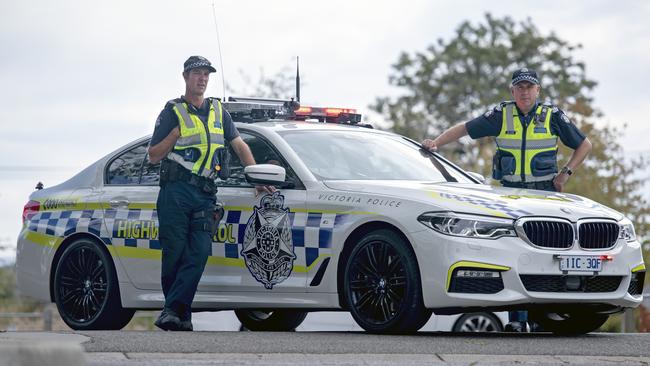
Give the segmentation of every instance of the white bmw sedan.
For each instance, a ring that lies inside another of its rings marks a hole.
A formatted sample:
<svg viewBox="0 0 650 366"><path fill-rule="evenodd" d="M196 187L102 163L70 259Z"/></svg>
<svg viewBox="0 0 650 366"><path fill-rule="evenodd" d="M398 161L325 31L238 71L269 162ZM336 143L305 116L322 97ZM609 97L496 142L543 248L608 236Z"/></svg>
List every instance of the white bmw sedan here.
<svg viewBox="0 0 650 366"><path fill-rule="evenodd" d="M569 194L490 187L440 156L421 149L417 143L398 135L351 125L286 121L236 125L260 165L243 168L232 153L227 177L218 181L218 200L224 204L225 215L213 239L212 250L193 304L194 310L234 310L246 328L253 330L291 330L299 326L309 311L348 310L361 328L374 333L401 333L418 331L432 315L525 309L545 330L559 334L582 334L598 329L610 315L640 305L645 268L632 223L618 212L583 197ZM159 167L147 161L148 136L114 151L60 185L35 191L25 206L16 263L19 288L23 294L56 303L63 320L73 329L121 329L138 309L161 309L164 301L160 283L161 252L156 206ZM278 185L278 193L256 196L252 182L256 181Z"/></svg>

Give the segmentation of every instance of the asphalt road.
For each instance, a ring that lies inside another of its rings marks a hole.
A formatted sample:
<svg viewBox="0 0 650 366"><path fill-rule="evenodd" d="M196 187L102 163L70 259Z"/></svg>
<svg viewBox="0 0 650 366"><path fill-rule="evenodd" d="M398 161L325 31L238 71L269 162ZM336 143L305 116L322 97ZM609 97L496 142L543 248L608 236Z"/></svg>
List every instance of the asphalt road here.
<svg viewBox="0 0 650 366"><path fill-rule="evenodd" d="M130 366L161 365L358 365L528 365L650 365L650 334L617 334L599 333L576 337L558 337L547 334L458 334L423 332L408 336L394 336L372 335L360 332L303 332L281 333L249 332L196 332L188 333L123 331L101 332L37 333L6 332L0 335L0 342L22 337L35 347L45 335L49 345L54 341L81 344L80 351L85 351L86 365L101 366L126 365Z"/></svg>
<svg viewBox="0 0 650 366"><path fill-rule="evenodd" d="M90 338L90 342L82 344L87 352L154 353L228 353L243 354L250 353L269 354L273 353L296 354L479 354L506 355L573 355L650 357L650 334L617 334L601 333L575 337L559 337L548 334L510 334L506 333L473 335L446 333L419 333L415 335L399 336L374 335L361 332L284 332L280 333L260 332L200 332L182 333L157 331L149 332L126 331L114 332L76 332Z"/></svg>

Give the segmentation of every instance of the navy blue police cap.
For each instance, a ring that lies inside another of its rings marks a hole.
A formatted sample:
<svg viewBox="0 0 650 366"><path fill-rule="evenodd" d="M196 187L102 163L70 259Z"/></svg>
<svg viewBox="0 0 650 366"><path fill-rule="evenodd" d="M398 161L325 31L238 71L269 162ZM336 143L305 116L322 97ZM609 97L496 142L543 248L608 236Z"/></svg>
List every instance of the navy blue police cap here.
<svg viewBox="0 0 650 366"><path fill-rule="evenodd" d="M536 85L540 85L540 83L537 74L534 70L527 68L522 68L515 71L512 75L512 80L511 85L513 86L522 81L527 81Z"/></svg>
<svg viewBox="0 0 650 366"><path fill-rule="evenodd" d="M185 61L184 66L184 70L182 71L186 72L190 70L195 68L199 68L203 67L208 69L212 74L212 72L216 72L216 68L212 67L211 62L204 57L200 56L191 56Z"/></svg>

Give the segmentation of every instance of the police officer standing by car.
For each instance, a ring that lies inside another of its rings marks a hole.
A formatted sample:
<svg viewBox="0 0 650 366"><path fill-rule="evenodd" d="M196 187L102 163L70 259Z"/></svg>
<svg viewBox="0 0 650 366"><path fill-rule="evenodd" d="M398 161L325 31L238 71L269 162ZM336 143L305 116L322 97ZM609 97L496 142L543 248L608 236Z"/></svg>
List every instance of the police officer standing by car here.
<svg viewBox="0 0 650 366"><path fill-rule="evenodd" d="M514 101L504 101L484 114L468 122L459 124L450 128L434 139L425 139L422 143L423 147L432 151L444 145L457 140L467 134L473 139L490 136L495 137L497 148L493 161L493 178L499 180L503 186L561 192L569 178L582 163L591 150L592 144L584 135L556 105L537 102L541 85L536 72L528 68L521 68L513 73L510 88ZM567 146L574 150L567 164L558 172L557 158L558 138ZM511 324L508 328L515 331L526 331L525 318L518 318L511 312Z"/></svg>
<svg viewBox="0 0 650 366"><path fill-rule="evenodd" d="M186 86L184 95L167 103L157 119L148 152L150 161L155 164L161 161L160 178L160 190L157 202L157 210L160 227L160 242L162 249L162 267L161 280L165 301L164 308L154 325L164 330L189 331L193 329L191 319L191 305L206 263L211 251L213 234L219 219L215 204L217 190L214 180L225 163L226 142L230 145L245 167L256 163L248 146L241 138L228 112L223 109L219 100L215 98L204 98L210 74L217 71L205 57L191 56L185 61L182 75ZM257 191L274 191L273 187L257 186Z"/></svg>

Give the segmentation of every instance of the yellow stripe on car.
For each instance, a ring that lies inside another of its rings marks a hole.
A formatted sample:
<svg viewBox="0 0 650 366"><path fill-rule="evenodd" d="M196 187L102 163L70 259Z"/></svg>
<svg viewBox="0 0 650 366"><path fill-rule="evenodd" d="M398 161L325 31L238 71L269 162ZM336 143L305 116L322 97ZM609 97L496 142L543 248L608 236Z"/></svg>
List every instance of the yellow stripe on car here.
<svg viewBox="0 0 650 366"><path fill-rule="evenodd" d="M123 246L105 245L110 254L122 258L152 260L161 261L162 251L158 249L153 249L133 247ZM26 231L24 235L26 240L48 248L58 249L65 238L30 231ZM244 268L245 264L243 258L229 258L210 256L206 265L212 265ZM299 273L308 273L318 264L324 259L332 256L329 254L321 254L308 266L294 265L293 271Z"/></svg>
<svg viewBox="0 0 650 366"><path fill-rule="evenodd" d="M647 270L646 269L645 264L641 264L635 267L630 271L633 273L643 271Z"/></svg>

